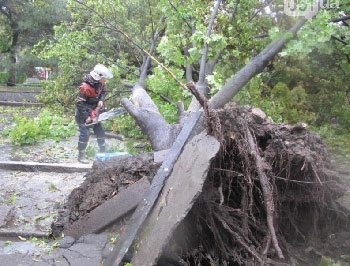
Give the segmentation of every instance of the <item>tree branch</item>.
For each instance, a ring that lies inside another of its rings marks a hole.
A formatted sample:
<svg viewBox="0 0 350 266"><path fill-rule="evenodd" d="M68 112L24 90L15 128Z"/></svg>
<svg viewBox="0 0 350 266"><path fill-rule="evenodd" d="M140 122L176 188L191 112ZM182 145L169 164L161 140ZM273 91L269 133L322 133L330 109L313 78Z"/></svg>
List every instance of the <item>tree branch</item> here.
<svg viewBox="0 0 350 266"><path fill-rule="evenodd" d="M291 38L283 37L279 40L273 41L246 65L227 81L225 85L212 97L210 101L212 108L216 109L222 107L234 97L252 77L261 72L264 68L275 55L281 51L285 44L291 40ZM302 27L307 20L303 17L287 32L289 33L296 34L298 30Z"/></svg>
<svg viewBox="0 0 350 266"><path fill-rule="evenodd" d="M175 13L179 13L177 8L175 6L170 0L168 0L168 2L172 9L173 9L177 12ZM187 23L187 21L182 15L181 17L182 19L187 26L191 29L192 29L192 27L188 21ZM181 4L184 5L183 1Z"/></svg>
<svg viewBox="0 0 350 266"><path fill-rule="evenodd" d="M251 18L248 19L248 22L252 21L260 12L272 2L272 0L270 0L268 1L261 6L254 14Z"/></svg>
<svg viewBox="0 0 350 266"><path fill-rule="evenodd" d="M348 20L350 19L350 15L349 15L347 16L346 16L339 18L329 20L329 22L334 22L334 23L343 21Z"/></svg>
<svg viewBox="0 0 350 266"><path fill-rule="evenodd" d="M331 35L331 38L345 45L347 45L349 44L340 38L333 35Z"/></svg>
<svg viewBox="0 0 350 266"><path fill-rule="evenodd" d="M202 51L202 56L200 62L200 66L199 75L196 87L197 90L204 96L208 94L208 84L206 80L206 77L209 71L207 70L212 71L215 64L211 64L209 65L207 62L208 46L208 42L204 40L204 43ZM215 3L215 5L214 10L213 10L209 24L207 28L207 34L206 32L207 37L210 37L214 23L219 7L221 3L221 0L220 0ZM195 111L199 109L199 107L198 103L195 98L193 98L190 105L188 109L190 111ZM210 66L210 70L208 67Z"/></svg>
<svg viewBox="0 0 350 266"><path fill-rule="evenodd" d="M234 18L237 12L239 3L240 3L240 0L236 0L236 3L232 12L233 13L230 13L229 19L229 23L232 24Z"/></svg>
<svg viewBox="0 0 350 266"><path fill-rule="evenodd" d="M273 57L277 55L283 48L285 44L289 42L293 38L290 38L289 34L295 36L299 29L304 25L308 18L314 16L318 9L317 7L322 5L325 0L320 0L311 11L306 14L305 13L305 17L300 18L298 22L279 40L273 41L246 65L227 81L225 85L211 98L210 103L213 109L222 107L228 102L248 83L250 79L258 73L260 73Z"/></svg>
<svg viewBox="0 0 350 266"><path fill-rule="evenodd" d="M205 83L205 78L206 62L208 51L208 44L205 40L204 45L204 46L202 50L202 56L200 62L200 70L199 74L198 83ZM211 15L211 17L207 30L207 37L210 37L215 19L220 5L221 4L221 0L217 0L214 9Z"/></svg>

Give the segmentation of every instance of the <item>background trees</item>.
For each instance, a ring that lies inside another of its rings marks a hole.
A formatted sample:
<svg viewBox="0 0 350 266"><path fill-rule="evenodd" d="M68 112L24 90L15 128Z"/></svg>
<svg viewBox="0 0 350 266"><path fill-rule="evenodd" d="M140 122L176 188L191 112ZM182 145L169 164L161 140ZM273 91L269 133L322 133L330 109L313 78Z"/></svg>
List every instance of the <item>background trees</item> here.
<svg viewBox="0 0 350 266"><path fill-rule="evenodd" d="M125 90L125 85L131 86L143 76L148 94L166 121L172 124L178 122L177 111L177 101L183 101L185 111L195 110L198 106L189 92L180 87L178 81L184 83L193 80L200 91L210 99L227 81L261 51L270 42L277 39L299 19L285 15L283 1L241 1L237 0L223 1L218 8L212 27L208 27L215 2L211 1L171 1L167 0L153 1L126 1L108 0L103 2L84 0L67 1L66 14L70 19L65 19L58 25L54 27L55 34L53 38L40 40L33 51L43 60L57 60L59 74L54 82L49 82L44 85L46 89L41 100L51 104L57 103L61 106L70 107L73 102L76 87L84 73L90 71L94 64L102 62L112 67L116 77L107 84L111 93ZM235 101L260 107L275 121L294 123L299 120L317 126L332 122L341 131L347 131L349 127L348 75L349 67L349 44L348 18L349 6L345 1L339 1L339 5L320 10L317 16L307 23L289 45L257 75L253 77L235 97ZM146 61L149 51L157 60ZM119 98L114 103L112 98L109 106L118 106ZM36 6L46 1L35 1ZM168 69L160 66L159 61ZM205 67L200 68L204 61Z"/></svg>
<svg viewBox="0 0 350 266"><path fill-rule="evenodd" d="M273 117L278 121L287 121L294 124L297 119L319 126L331 122L340 131L348 131L349 125L348 113L350 105L347 100L349 89L348 80L349 66L349 30L347 21L350 17L343 15L349 12L349 5L340 3L340 9L329 9L321 12L313 19L311 23L307 23L298 33L298 38L291 41L280 55L271 64L264 74L260 88L264 99L273 101L273 108L262 105L263 110L270 109ZM256 105L261 106L260 99L256 101Z"/></svg>
<svg viewBox="0 0 350 266"><path fill-rule="evenodd" d="M17 83L23 82L26 76L31 76L34 72L34 66L50 66L51 62L44 62L33 56L31 52L33 45L42 40L48 39L53 32L53 25L57 24L68 19L68 13L63 9L67 0L57 0L59 1L47 0L32 1L26 0L22 1L2 0L0 3L0 48L1 56L0 67L9 72L9 76L8 85L14 85ZM16 71L22 78L16 76Z"/></svg>

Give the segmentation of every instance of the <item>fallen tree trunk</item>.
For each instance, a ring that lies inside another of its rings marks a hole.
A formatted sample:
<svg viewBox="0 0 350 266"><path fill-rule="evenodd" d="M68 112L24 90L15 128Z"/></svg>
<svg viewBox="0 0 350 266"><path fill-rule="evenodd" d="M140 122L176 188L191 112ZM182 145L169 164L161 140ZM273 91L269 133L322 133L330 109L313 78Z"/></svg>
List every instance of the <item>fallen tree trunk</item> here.
<svg viewBox="0 0 350 266"><path fill-rule="evenodd" d="M135 119L137 123L140 127L142 131L146 133L154 151L164 150L170 148L181 129L182 125L172 125L168 124L160 113L157 107L147 93L141 83L137 83L133 89L133 103L125 98L121 100L121 103L131 116Z"/></svg>

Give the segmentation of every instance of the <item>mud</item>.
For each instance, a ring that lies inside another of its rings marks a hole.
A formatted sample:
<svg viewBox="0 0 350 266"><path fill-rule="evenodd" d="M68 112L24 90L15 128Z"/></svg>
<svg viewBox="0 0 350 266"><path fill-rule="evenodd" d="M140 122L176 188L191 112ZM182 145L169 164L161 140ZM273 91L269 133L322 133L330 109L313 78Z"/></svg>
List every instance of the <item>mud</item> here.
<svg viewBox="0 0 350 266"><path fill-rule="evenodd" d="M153 161L153 153L146 153L132 156L125 155L112 158L106 161L95 161L92 167L92 170L85 175L83 183L78 188L74 189L67 199L65 203L61 206L60 215L57 220L58 224L72 223L81 217L112 197L125 188L146 176L151 181L160 164Z"/></svg>

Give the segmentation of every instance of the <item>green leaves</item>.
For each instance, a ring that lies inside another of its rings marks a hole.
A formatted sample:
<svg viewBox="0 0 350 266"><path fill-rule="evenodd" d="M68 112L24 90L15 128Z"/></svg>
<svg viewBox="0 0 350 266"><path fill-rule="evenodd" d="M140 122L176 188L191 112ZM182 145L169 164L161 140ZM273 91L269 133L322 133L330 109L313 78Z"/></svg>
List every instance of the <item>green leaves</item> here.
<svg viewBox="0 0 350 266"><path fill-rule="evenodd" d="M337 24L330 22L332 10L330 11L324 10L320 10L315 18L310 22L306 23L302 29L298 31L297 39L290 42L280 55L285 56L304 56L310 53L315 50L317 50L321 53L326 54L331 54L333 51L333 49L331 41L332 35L339 34L339 27ZM346 32L345 27L343 27Z"/></svg>
<svg viewBox="0 0 350 266"><path fill-rule="evenodd" d="M176 43L171 41L168 36L164 36L161 40L158 46L158 50L164 59L165 64L170 65L168 64L172 63L178 66L182 66L184 62L185 59L181 52L181 46L177 45Z"/></svg>
<svg viewBox="0 0 350 266"><path fill-rule="evenodd" d="M32 77L34 66L48 66L52 61L39 60L38 58L34 58L32 53L27 52L32 48L35 43L46 40L53 33L53 26L68 18L68 12L63 12L66 0L59 0L55 1L47 0L25 1L10 0L8 1L1 1L0 6L2 12L0 12L0 50L3 55L0 62L0 67L9 70L15 69L21 71L20 75ZM19 79L15 77L15 71L8 71L12 74L8 77L14 82L19 83ZM16 63L12 60L16 56Z"/></svg>
<svg viewBox="0 0 350 266"><path fill-rule="evenodd" d="M147 80L148 86L153 93L150 93L150 95L157 105L160 112L164 115L168 122L172 122L176 121L176 112L177 110L175 106L176 102L183 101L186 106L191 98L191 94L187 91L180 88L177 82L167 73L162 69L162 68L158 67L154 69L154 74L149 76ZM169 69L178 77L182 77L184 74L183 70L174 66ZM172 101L173 105L169 105L169 103L164 101L159 95L163 95L167 97ZM172 113L171 115L166 109L168 108Z"/></svg>
<svg viewBox="0 0 350 266"><path fill-rule="evenodd" d="M285 30L296 22L297 18L288 16L282 11L279 4L284 1L271 2L267 11L259 0L245 1L222 1L219 12L209 35L207 34L213 2L200 0L184 1L153 0L149 1L132 0L128 1L114 0L95 1L87 0L79 4L75 1L69 1L68 9L72 19L55 27L55 38L37 45L36 53L44 58L57 58L60 74L54 84L44 84L46 102L52 104L58 100L62 103L71 103L70 97L83 75L97 62L105 63L114 69L115 78L108 80L107 88L118 87L121 79L133 83L137 77L145 55L139 48L149 49L151 38L156 31L161 29L161 37L156 43L155 57L173 72L180 81L186 83L185 68L191 66L194 82L198 78L199 66L204 44L208 46L208 61L218 57L219 61L212 72L205 76L211 90L209 97L219 90L226 81L263 49L269 40L275 40L282 37L292 39L289 45L280 53L280 57L270 64L263 74L252 79L246 90L239 95L241 101L259 106L277 121L293 122L297 119L312 122L316 119L316 113L323 113L327 110L340 117L340 121L345 121L340 110L346 110L340 96L346 89L346 76L349 70L347 55L350 47L333 38L338 37L349 42L350 34L347 28L338 23L331 23L330 20L339 16L339 9L321 10L318 15L305 25L296 37L290 33L284 34ZM182 100L187 107L192 96L177 84L172 77L153 62L148 71L147 85L151 95L166 120L172 123L176 121L176 109L174 103ZM122 30L135 40L139 47L129 42L118 30ZM167 96L173 104L166 103L159 95ZM345 13L349 12L347 5L342 5L342 9ZM338 69L341 74L337 74L329 69ZM330 63L333 68L326 68ZM332 94L332 90L340 93ZM329 118L328 112L325 121ZM346 3L340 0L340 4Z"/></svg>
<svg viewBox="0 0 350 266"><path fill-rule="evenodd" d="M67 121L62 117L52 113L47 110L45 110L37 116L29 116L17 115L14 117L15 125L11 128L7 128L3 131L3 135L8 136L10 140L10 142L16 145L33 144L43 139L52 139L56 141L59 141L68 137L73 136L76 132L75 125L74 121Z"/></svg>
<svg viewBox="0 0 350 266"><path fill-rule="evenodd" d="M291 89L284 82L279 82L272 88L267 88L258 80L262 77L257 77L252 79L247 88L247 91L240 92L237 98L243 104L248 103L261 109L275 122L279 123L284 122L293 124L299 122L313 123L316 119L315 113L311 111L311 101L304 88L300 86L297 86Z"/></svg>
<svg viewBox="0 0 350 266"><path fill-rule="evenodd" d="M207 75L206 79L208 83L211 87L211 94L215 94L218 90L220 90L223 85L223 75L222 77L221 73L215 72L214 71L212 75Z"/></svg>

